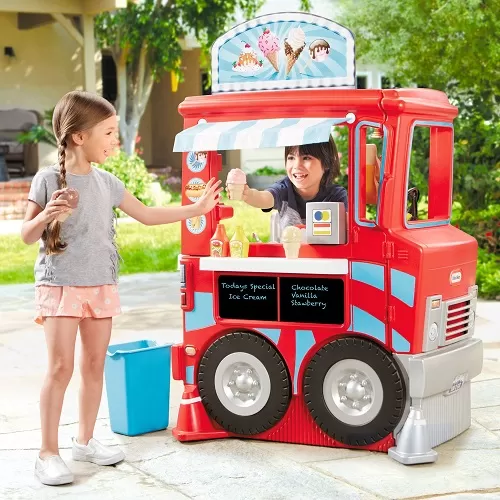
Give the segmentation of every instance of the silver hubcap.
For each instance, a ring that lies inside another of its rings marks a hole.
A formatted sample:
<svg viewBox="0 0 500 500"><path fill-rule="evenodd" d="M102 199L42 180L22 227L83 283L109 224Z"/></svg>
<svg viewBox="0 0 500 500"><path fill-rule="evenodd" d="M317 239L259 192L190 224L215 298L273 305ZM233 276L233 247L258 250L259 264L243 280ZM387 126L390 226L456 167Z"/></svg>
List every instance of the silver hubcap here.
<svg viewBox="0 0 500 500"><path fill-rule="evenodd" d="M235 414L243 416L249 416L257 413L263 408L269 399L271 387L269 375L265 367L259 359L252 355L244 352L236 352L225 357L220 363L216 370L214 382L217 395L224 407Z"/></svg>
<svg viewBox="0 0 500 500"><path fill-rule="evenodd" d="M381 381L377 374L368 364L356 359L347 359L335 363L328 371L323 382L323 395L328 408L336 418L344 423L355 426L365 425L374 419L378 414L382 406L383 398L383 390Z"/></svg>

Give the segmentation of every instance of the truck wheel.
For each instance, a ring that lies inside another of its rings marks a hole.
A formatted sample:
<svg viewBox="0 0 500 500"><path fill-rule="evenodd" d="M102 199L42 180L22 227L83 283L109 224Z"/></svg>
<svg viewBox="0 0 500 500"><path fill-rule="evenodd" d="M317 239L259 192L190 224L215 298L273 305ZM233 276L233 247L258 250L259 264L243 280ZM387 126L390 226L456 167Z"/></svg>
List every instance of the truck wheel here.
<svg viewBox="0 0 500 500"><path fill-rule="evenodd" d="M360 446L371 444L383 439L393 431L402 417L405 407L406 395L403 377L397 364L386 352L373 342L364 339L351 337L338 339L329 343L317 352L311 360L306 370L304 378L304 398L311 415L323 431L334 439L347 445Z"/></svg>
<svg viewBox="0 0 500 500"><path fill-rule="evenodd" d="M268 342L255 334L239 332L225 335L214 342L206 351L200 363L198 371L198 385L202 401L209 415L226 430L240 435L253 435L266 431L278 423L285 413L289 405L291 395L290 378L283 360L276 349Z"/></svg>

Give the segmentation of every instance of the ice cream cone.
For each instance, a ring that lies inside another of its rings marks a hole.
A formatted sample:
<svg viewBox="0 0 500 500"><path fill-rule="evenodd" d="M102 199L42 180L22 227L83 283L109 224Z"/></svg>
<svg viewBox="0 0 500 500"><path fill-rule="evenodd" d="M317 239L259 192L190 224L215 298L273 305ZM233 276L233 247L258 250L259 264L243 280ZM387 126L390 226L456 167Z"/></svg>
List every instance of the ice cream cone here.
<svg viewBox="0 0 500 500"><path fill-rule="evenodd" d="M301 54L305 46L300 47L294 51L290 44L285 40L284 43L285 50L285 54L287 58L286 67L286 75L288 75L295 64L297 60Z"/></svg>
<svg viewBox="0 0 500 500"><path fill-rule="evenodd" d="M243 195L245 184L237 184L229 183L228 182L227 187L229 191L231 200L241 201L243 197Z"/></svg>
<svg viewBox="0 0 500 500"><path fill-rule="evenodd" d="M284 241L283 246L285 253L286 258L289 258L294 259L299 257L299 255L301 244L300 242L285 242Z"/></svg>
<svg viewBox="0 0 500 500"><path fill-rule="evenodd" d="M269 61L276 71L279 72L279 52L275 51L277 52L272 52L270 53L266 56Z"/></svg>
<svg viewBox="0 0 500 500"><path fill-rule="evenodd" d="M68 217L72 214L72 209L67 210L69 211L63 213L58 216L56 220L61 223L66 221Z"/></svg>
<svg viewBox="0 0 500 500"><path fill-rule="evenodd" d="M281 240L285 253L286 258L298 258L302 239L302 232L298 227L294 226L288 226L283 229Z"/></svg>

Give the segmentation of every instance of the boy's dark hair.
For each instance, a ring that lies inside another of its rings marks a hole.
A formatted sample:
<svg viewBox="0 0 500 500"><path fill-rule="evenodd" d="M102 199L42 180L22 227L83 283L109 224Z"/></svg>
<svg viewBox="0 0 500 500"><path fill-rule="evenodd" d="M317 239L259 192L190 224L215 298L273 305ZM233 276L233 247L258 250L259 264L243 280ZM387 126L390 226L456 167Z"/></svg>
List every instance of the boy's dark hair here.
<svg viewBox="0 0 500 500"><path fill-rule="evenodd" d="M328 142L308 144L297 146L289 146L285 147L285 163L289 154L297 154L300 156L304 156L309 155L320 160L321 163L324 169L324 173L321 182L321 187L331 184L340 173L340 163L337 148L332 136L331 135Z"/></svg>

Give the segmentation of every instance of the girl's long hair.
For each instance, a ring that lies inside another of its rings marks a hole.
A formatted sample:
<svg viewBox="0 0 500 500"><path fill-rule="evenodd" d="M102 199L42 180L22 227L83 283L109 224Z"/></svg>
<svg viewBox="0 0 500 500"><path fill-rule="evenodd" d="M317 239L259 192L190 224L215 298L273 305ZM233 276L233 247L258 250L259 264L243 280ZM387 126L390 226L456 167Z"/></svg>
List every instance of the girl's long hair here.
<svg viewBox="0 0 500 500"><path fill-rule="evenodd" d="M72 91L63 96L56 105L53 116L53 130L57 140L58 150L59 177L58 181L59 189L67 188L65 161L66 157L66 149L70 143L72 134L89 130L99 123L115 114L115 109L108 101L98 95L82 91ZM67 245L61 238L61 223L54 219L47 227L43 235L47 255L62 253Z"/></svg>

